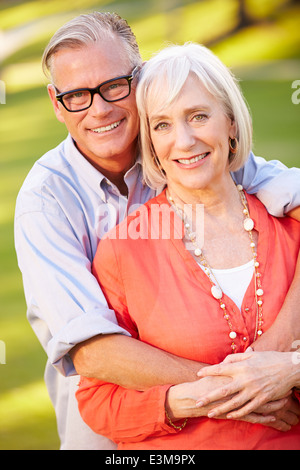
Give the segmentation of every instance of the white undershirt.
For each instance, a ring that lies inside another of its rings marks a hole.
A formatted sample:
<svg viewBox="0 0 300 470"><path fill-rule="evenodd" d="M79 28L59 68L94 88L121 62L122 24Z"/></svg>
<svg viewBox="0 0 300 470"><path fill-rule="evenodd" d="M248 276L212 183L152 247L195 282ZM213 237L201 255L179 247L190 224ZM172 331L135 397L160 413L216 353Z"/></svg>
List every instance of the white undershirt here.
<svg viewBox="0 0 300 470"><path fill-rule="evenodd" d="M245 264L234 268L228 269L212 269L212 272L216 279L224 294L225 294L234 301L235 304L241 309L242 302L245 294L253 276L254 270L254 263L253 259ZM198 264L204 271L204 267L199 263Z"/></svg>

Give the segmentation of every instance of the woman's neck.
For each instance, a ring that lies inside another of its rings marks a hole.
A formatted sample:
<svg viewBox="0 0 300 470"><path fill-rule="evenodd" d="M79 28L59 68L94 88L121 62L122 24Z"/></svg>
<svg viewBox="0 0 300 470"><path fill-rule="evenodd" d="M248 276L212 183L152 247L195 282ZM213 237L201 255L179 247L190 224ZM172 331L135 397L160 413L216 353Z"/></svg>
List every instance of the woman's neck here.
<svg viewBox="0 0 300 470"><path fill-rule="evenodd" d="M174 201L177 206L183 208L184 205L190 205L194 207L198 204L202 205L206 214L220 218L232 214L236 210L240 211L241 206L240 197L230 174L227 175L219 182L212 187L201 189L191 189L178 185L172 183L168 184L168 193Z"/></svg>
<svg viewBox="0 0 300 470"><path fill-rule="evenodd" d="M180 217L184 214L184 222L188 224L189 230L196 235L197 246L203 250L205 257L212 268L221 269L227 269L242 265L250 261L252 257L249 241L249 235L245 230L243 224L245 216L243 211L243 207L239 193L230 175L230 179L223 179L223 184L220 183L213 188L203 190L191 191L184 188L179 188L172 185L168 186L169 198L176 209ZM257 242L257 234L254 229L253 235L256 244ZM201 205L202 212L198 209Z"/></svg>

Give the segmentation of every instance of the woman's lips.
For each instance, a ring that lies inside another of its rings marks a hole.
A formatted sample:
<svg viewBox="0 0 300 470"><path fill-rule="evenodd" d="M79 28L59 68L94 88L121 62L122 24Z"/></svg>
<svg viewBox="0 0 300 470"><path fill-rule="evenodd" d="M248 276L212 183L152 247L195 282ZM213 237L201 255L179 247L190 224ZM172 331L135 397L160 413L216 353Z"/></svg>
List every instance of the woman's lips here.
<svg viewBox="0 0 300 470"><path fill-rule="evenodd" d="M199 155L191 157L187 159L179 159L174 161L179 164L181 167L186 168L193 168L201 164L200 162L206 158L209 154L209 152L206 152Z"/></svg>

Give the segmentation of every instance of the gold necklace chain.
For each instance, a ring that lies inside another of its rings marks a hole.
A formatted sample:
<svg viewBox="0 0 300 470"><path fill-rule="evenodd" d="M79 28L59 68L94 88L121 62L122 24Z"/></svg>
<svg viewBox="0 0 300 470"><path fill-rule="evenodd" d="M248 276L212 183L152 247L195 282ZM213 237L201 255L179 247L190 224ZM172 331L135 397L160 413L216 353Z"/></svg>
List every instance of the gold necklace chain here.
<svg viewBox="0 0 300 470"><path fill-rule="evenodd" d="M229 337L231 341L231 348L233 353L237 351L237 347L234 340L237 338L237 334L234 330L230 316L227 311L226 305L223 297L224 295L222 290L213 273L212 269L206 259L201 248L197 245L196 234L190 230L190 224L186 219L185 211L178 207L169 193L168 192L167 197L169 201L174 208L176 212L183 221L187 236L194 246L193 254L204 268L204 272L208 277L211 283L211 295L218 301L223 314L223 317L226 321L230 330ZM263 303L262 298L264 292L261 285L261 275L259 271L259 262L257 259L257 253L252 231L254 227L254 221L251 219L245 194L244 193L242 185L236 185L237 189L239 193L241 202L243 206L243 211L244 217L243 226L249 235L250 245L254 263L254 280L256 311L256 321L255 326L254 341L263 333L262 329L263 321L263 311L262 307Z"/></svg>

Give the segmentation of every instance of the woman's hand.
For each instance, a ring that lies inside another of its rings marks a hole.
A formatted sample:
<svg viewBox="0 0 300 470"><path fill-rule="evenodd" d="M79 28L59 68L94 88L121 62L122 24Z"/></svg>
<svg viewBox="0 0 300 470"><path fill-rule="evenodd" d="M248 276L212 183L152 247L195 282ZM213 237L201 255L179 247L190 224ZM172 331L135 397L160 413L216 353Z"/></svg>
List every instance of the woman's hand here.
<svg viewBox="0 0 300 470"><path fill-rule="evenodd" d="M192 382L188 382L172 386L168 391L167 394L165 406L169 416L173 420L189 417L194 417L207 416L207 414L213 406L216 406L216 403L200 407L196 405L198 397L211 392L215 389L227 385L232 379L225 377L205 377L205 378ZM221 403L225 400L221 400L217 403Z"/></svg>
<svg viewBox="0 0 300 470"><path fill-rule="evenodd" d="M265 404L282 398L288 395L295 384L300 372L299 364L293 363L293 353L269 352L253 352L227 356L223 363L201 369L198 374L199 377L216 376L231 378L231 380L224 384L207 393L200 395L197 404L200 407L211 405L214 402L223 402L213 406L208 415L210 417L216 417L231 412L227 417L234 419L239 419L253 412L261 406Z"/></svg>
<svg viewBox="0 0 300 470"><path fill-rule="evenodd" d="M218 401L204 406L199 407L197 404L198 397L211 392L230 383L232 379L228 377L206 377L197 381L185 383L173 386L168 389L165 406L167 412L172 421L184 418L189 418L209 416L211 409L224 402L224 398ZM281 410L286 403L285 399L266 405L256 412L243 416L240 420L249 422L254 424L257 423L267 425L279 426L279 422L274 415L275 412ZM217 415L221 419L226 419L226 415Z"/></svg>
<svg viewBox="0 0 300 470"><path fill-rule="evenodd" d="M212 391L217 387L227 386L232 380L227 377L206 377L195 382L191 382L173 386L168 390L165 407L172 421L176 421L177 419L210 416L210 411L217 405L225 402L229 398L200 407L197 404L197 398L199 393ZM241 421L268 426L280 431L286 431L290 430L291 426L297 424L300 414L300 405L291 397L287 397L263 405L254 411L237 419ZM219 414L214 418L223 419L229 419L225 414Z"/></svg>

